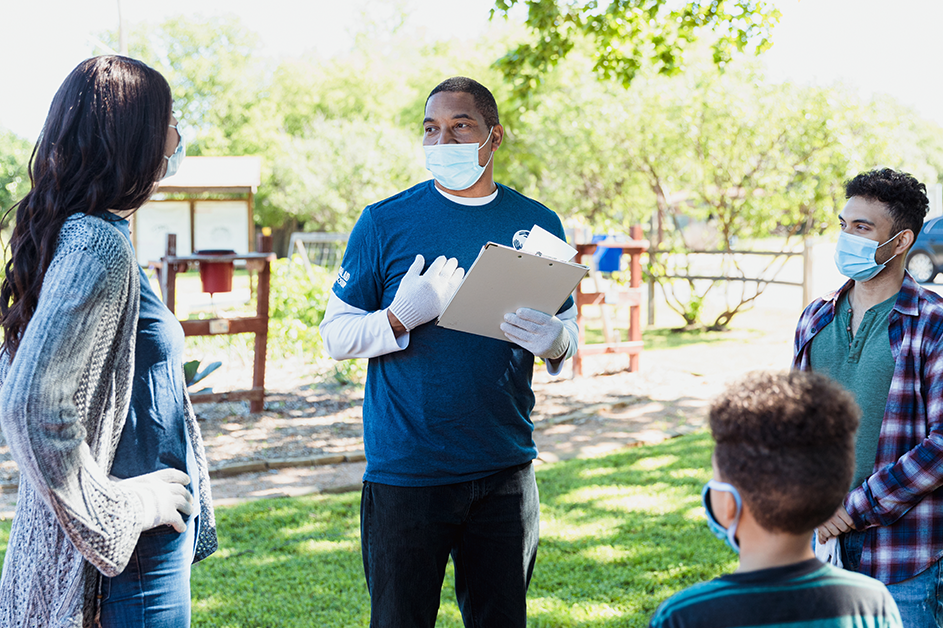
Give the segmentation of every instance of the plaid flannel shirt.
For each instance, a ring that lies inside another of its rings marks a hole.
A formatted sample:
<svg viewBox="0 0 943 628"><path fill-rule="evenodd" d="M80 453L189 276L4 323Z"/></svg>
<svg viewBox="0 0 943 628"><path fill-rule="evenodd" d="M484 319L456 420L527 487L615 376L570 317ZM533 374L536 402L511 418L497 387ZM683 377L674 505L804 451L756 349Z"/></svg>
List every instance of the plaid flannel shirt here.
<svg viewBox="0 0 943 628"><path fill-rule="evenodd" d="M893 584L915 576L937 561L943 552L943 384L943 297L921 287L905 272L901 289L889 318L889 338L895 365L872 474L862 485L852 489L845 498L844 505L858 530L866 530L860 571L887 584ZM839 297L854 284L850 280L839 290L813 302L803 313L796 328L793 369L810 370L811 339L833 320Z"/></svg>

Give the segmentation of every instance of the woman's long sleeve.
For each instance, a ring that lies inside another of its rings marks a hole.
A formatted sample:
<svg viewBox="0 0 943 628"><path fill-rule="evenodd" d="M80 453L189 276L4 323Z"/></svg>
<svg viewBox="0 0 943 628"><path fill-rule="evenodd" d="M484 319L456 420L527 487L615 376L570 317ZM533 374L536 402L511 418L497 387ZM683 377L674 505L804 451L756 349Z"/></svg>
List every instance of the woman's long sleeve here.
<svg viewBox="0 0 943 628"><path fill-rule="evenodd" d="M43 499L77 550L106 577L122 572L136 544L142 526L140 499L108 478L107 467L121 430L121 420L106 433L95 433L92 443L87 442L88 428L82 417L100 417L102 410L120 413L126 412L129 392L115 386L114 364L103 364L96 356L111 355L113 360L124 361L125 353L133 354L133 347L114 347L121 337L122 318L130 287L126 278L109 278L105 265L96 253L82 248L56 259L45 275L40 299L0 388L0 425L23 477Z"/></svg>

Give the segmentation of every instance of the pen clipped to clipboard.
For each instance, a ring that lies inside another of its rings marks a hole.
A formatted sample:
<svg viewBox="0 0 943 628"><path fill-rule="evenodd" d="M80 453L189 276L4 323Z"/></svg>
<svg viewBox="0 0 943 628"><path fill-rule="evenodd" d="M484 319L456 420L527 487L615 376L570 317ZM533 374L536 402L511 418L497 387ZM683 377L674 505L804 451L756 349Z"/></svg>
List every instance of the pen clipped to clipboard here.
<svg viewBox="0 0 943 628"><path fill-rule="evenodd" d="M531 308L551 315L555 315L590 268L585 266L547 256L555 254L571 258L576 251L560 239L535 226L521 251L489 241L484 247L436 324L441 327L507 341L500 327L505 315L522 307ZM553 252L529 252L539 243ZM567 256L562 246L574 253Z"/></svg>

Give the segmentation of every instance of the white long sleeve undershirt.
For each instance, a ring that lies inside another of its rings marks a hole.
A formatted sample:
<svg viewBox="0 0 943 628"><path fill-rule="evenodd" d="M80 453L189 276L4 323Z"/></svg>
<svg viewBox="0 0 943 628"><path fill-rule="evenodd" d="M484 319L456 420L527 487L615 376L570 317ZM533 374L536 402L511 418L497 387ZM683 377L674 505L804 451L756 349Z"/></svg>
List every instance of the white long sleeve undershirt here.
<svg viewBox="0 0 943 628"><path fill-rule="evenodd" d="M322 321L319 328L327 353L336 360L377 357L405 349L409 343L409 331L397 338L393 331L388 318L386 309L371 312L349 305L332 292ZM578 341L578 329L576 323L576 305L557 315L570 337L567 353L558 360L546 360L548 371L551 375L557 375L561 372L563 363L575 354Z"/></svg>
<svg viewBox="0 0 943 628"><path fill-rule="evenodd" d="M387 315L387 309L371 312L349 305L331 291L324 316L319 328L327 353L336 360L356 358L372 358L404 349L409 345L409 332L397 338L394 333Z"/></svg>
<svg viewBox="0 0 943 628"><path fill-rule="evenodd" d="M397 339L390 325L386 310L369 312L348 304L331 291L324 317L319 328L327 353L336 360L377 357L405 349L409 343L409 331ZM557 316L563 323L570 340L566 354L559 359L546 361L549 374L558 376L565 361L575 355L578 342L577 311L575 304ZM450 194L434 186L437 191L449 200L467 206L481 206L491 202L497 197L498 190L485 197L475 198L461 197Z"/></svg>

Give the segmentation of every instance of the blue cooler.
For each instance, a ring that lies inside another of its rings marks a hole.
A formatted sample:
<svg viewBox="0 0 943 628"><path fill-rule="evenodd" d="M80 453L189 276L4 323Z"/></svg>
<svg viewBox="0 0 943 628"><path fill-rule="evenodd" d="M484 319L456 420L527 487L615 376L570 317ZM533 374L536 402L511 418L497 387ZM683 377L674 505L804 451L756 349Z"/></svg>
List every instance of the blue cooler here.
<svg viewBox="0 0 943 628"><path fill-rule="evenodd" d="M598 247L593 254L593 264L598 271L603 272L613 272L621 270L621 262L622 250L613 248ZM593 235L591 242L594 243L600 242L610 238L620 242L625 239L621 236Z"/></svg>

